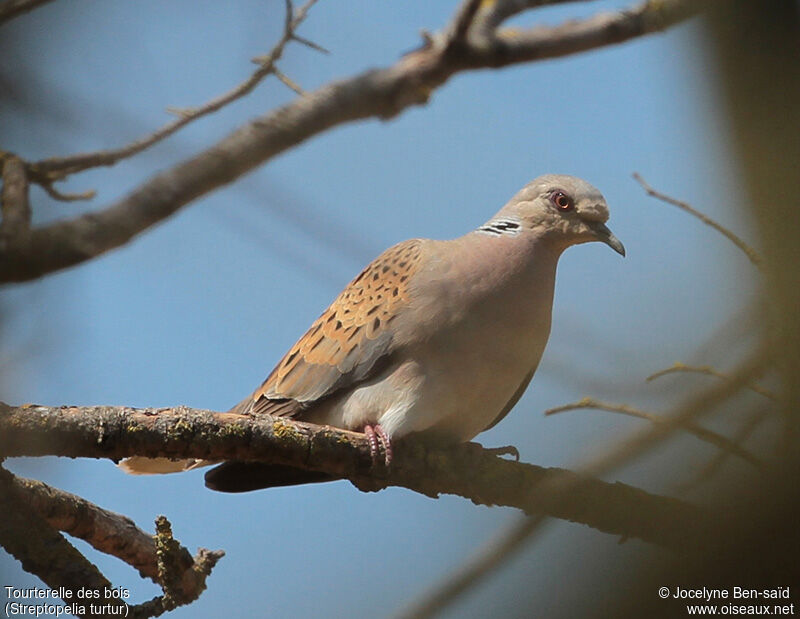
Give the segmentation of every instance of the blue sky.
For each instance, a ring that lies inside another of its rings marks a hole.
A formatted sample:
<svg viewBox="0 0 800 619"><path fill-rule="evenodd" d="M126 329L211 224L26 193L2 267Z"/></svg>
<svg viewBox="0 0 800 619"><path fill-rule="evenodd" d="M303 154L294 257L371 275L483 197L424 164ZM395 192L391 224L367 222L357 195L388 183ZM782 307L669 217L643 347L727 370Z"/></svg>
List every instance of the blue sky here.
<svg viewBox="0 0 800 619"><path fill-rule="evenodd" d="M757 293L754 272L731 244L686 215L647 197L630 175L637 170L655 187L685 199L750 239L754 236L738 202L739 190L698 26L686 25L657 36L569 58L459 75L435 93L429 103L388 122L372 120L337 128L268 163L245 178L202 198L127 246L81 267L3 291L3 401L53 404L187 405L224 411L251 391L353 275L386 246L410 237L455 238L483 222L526 182L545 171L581 175L603 191L611 208L610 227L628 248L624 260L599 243L569 249L559 267L551 339L531 388L506 420L476 440L488 446L515 444L526 462L570 467L634 428L637 421L584 411L544 418L543 409L590 395L662 408L695 382L685 378L670 389L642 385L645 375L692 355ZM173 613L174 617L388 615L438 580L517 515L511 510L480 508L453 496L436 501L398 489L363 495L345 482L232 496L209 492L202 486L202 473L148 478L126 478L110 462L51 459L10 461L11 470L36 477L131 517L145 530L161 512L171 519L177 539L193 550L199 545L227 550L198 602ZM168 121L165 107L197 105L242 81L252 69L249 59L269 50L281 27L283 1L228 2L55 2L4 27L16 44L0 61L5 71L28 73L40 86L24 109L4 109L2 146L28 159L115 147ZM299 45L288 46L280 68L306 89L390 62L419 44L419 29L438 30L454 10L454 2L322 1L314 7L300 34L331 50L327 57ZM542 616L556 616L558 583L574 582L569 594L588 600L613 593L613 581L646 546L618 540L578 525L554 522L544 537L448 614L453 617L483 617L492 608L514 613L513 600L520 587L537 590ZM276 80L268 80L248 97L125 163L72 177L65 190L98 189L98 198L90 205L51 203L39 189L32 190L36 217L44 222L108 204L157 171L211 144L241 123L295 96ZM612 477L662 492L713 454L685 438ZM118 561L87 551L114 584L130 587L136 602L150 598L158 589ZM550 23L628 4L608 1L565 5L525 15L518 24ZM701 359L728 367L734 360L718 350ZM10 582L36 584L9 561Z"/></svg>

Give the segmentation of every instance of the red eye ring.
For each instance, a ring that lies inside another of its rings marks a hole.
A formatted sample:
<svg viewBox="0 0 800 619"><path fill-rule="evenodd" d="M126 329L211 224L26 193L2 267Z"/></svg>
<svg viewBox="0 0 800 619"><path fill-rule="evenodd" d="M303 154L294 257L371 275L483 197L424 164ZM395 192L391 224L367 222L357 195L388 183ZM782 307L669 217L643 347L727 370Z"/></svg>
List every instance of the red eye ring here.
<svg viewBox="0 0 800 619"><path fill-rule="evenodd" d="M556 191L551 194L551 201L559 210L564 211L568 211L572 209L574 205L572 199L568 195L561 191Z"/></svg>

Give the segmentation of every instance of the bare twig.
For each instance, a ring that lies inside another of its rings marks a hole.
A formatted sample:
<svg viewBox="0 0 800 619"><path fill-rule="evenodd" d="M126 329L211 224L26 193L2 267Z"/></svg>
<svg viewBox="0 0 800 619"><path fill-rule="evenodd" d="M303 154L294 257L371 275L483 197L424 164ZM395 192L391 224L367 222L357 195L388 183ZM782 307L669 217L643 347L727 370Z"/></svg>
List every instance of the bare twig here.
<svg viewBox="0 0 800 619"><path fill-rule="evenodd" d="M699 471L690 479L680 484L677 488L679 492L686 492L696 487L712 477L721 467L730 455L730 451L721 450ZM761 409L748 416L743 424L735 434L732 439L735 444L742 445L752 434L770 415L770 411L766 409Z"/></svg>
<svg viewBox="0 0 800 619"><path fill-rule="evenodd" d="M435 616L462 594L468 591L484 577L525 547L525 543L542 531L543 525L548 519L543 516L532 516L521 520L502 532L497 539L491 539L475 556L470 558L464 566L454 571L429 592L398 613L397 619L427 619Z"/></svg>
<svg viewBox="0 0 800 619"><path fill-rule="evenodd" d="M675 431L679 430L689 422L708 414L717 406L731 398L753 380L761 375L772 359L770 353L766 350L762 349L757 351L730 372L728 381L723 381L689 397L686 402L679 406L666 418L664 423L655 424L648 430L632 434L628 439L618 444L606 453L591 460L580 469L590 475L602 475L639 456L671 436Z"/></svg>
<svg viewBox="0 0 800 619"><path fill-rule="evenodd" d="M156 553L158 560L158 579L164 593L163 598L165 608L169 610L175 607L180 599L180 582L183 572L181 546L173 537L171 525L165 516L161 515L156 520Z"/></svg>
<svg viewBox="0 0 800 619"><path fill-rule="evenodd" d="M303 45L308 47L313 50L321 53L326 55L330 55L330 51L324 47L310 40L304 38L300 36L295 33L291 39Z"/></svg>
<svg viewBox="0 0 800 619"><path fill-rule="evenodd" d="M156 517L156 533L154 542L158 571L157 581L162 588L163 594L131 608L130 616L134 619L144 619L158 616L175 608L193 602L205 588L205 580L220 557L221 553L211 553L207 551L193 562L192 568L201 586L196 593L189 596L184 595L183 584L185 573L185 549L173 538L171 525L164 515Z"/></svg>
<svg viewBox="0 0 800 619"><path fill-rule="evenodd" d="M194 199L232 181L273 157L330 128L368 117L391 118L413 105L425 103L433 91L458 72L563 56L618 43L662 30L697 13L706 4L695 0L662 0L657 3L645 2L625 11L572 21L553 28L535 28L512 40L503 39L495 46L470 46L461 54L447 53L438 45L428 45L405 56L394 65L384 69L369 71L347 80L331 83L248 123L208 149L158 174L106 209L34 229L26 246L0 252L0 282L25 281L86 261L123 244L152 225L170 216ZM51 169L60 165L50 160Z"/></svg>
<svg viewBox="0 0 800 619"><path fill-rule="evenodd" d="M494 31L506 20L527 10L547 5L554 5L580 1L594 1L592 0L499 0L492 2L481 2L479 13L474 20L475 24L474 29L483 37L491 36Z"/></svg>
<svg viewBox="0 0 800 619"><path fill-rule="evenodd" d="M138 153L166 138L193 121L217 111L223 107L247 95L265 78L276 71L276 63L281 57L285 47L291 40L296 40L295 31L306 18L309 10L316 0L310 0L294 14L291 2L286 0L286 18L282 36L269 53L258 59L259 67L250 77L231 90L198 107L181 109L180 113L176 119L149 135L136 140L121 148L60 158L53 158L31 163L29 167L32 179L42 184L49 193L58 199L65 199L52 188L52 182L71 174L95 167L113 165L122 160ZM87 199L93 197L93 193L88 192L84 194L77 194L67 199Z"/></svg>
<svg viewBox="0 0 800 619"><path fill-rule="evenodd" d="M763 263L763 259L758 252L737 235L717 222L696 209L687 203L673 198L654 189L644 180L640 174L634 172L633 177L643 188L647 194L669 204L673 205L692 215L707 225L713 228L727 238L743 252L756 267L761 268Z"/></svg>
<svg viewBox="0 0 800 619"><path fill-rule="evenodd" d="M647 420L655 424L662 424L670 422L668 418L653 414L627 405L606 403L592 398L584 398L576 402L545 410L545 416L573 410L590 409L612 412ZM757 457L726 437L690 421L686 422L681 428L701 440L739 457L757 467L761 466L761 462Z"/></svg>
<svg viewBox="0 0 800 619"><path fill-rule="evenodd" d="M299 95L303 95L304 93L303 89L299 85L286 75L276 68L274 68L273 72L276 78L293 91Z"/></svg>
<svg viewBox="0 0 800 619"><path fill-rule="evenodd" d="M5 0L0 3L0 25L36 8L54 0Z"/></svg>
<svg viewBox="0 0 800 619"><path fill-rule="evenodd" d="M141 604L131 607L130 616L134 619L145 619L151 617L156 617L177 607L193 602L205 587L205 580L221 555L213 557L214 553L209 553L200 561L195 561L192 568L196 571L201 587L196 594L188 597L184 596L182 586L182 581L185 574L184 561L184 555L185 549L173 538L171 525L165 516L161 515L156 518L156 533L154 543L156 551L158 571L157 581L162 588L163 594Z"/></svg>
<svg viewBox="0 0 800 619"><path fill-rule="evenodd" d="M659 0L658 2L646 1L617 13L600 13L584 20L571 20L553 28L536 27L529 29L512 28L497 30L489 47L493 55L507 56L506 60L495 57L496 64L491 66L504 66L524 60L537 60L543 54L547 57L555 57L595 48L610 43L609 38L618 43L640 35L645 31L651 33L662 31L705 10L711 3L706 0L695 0L688 2L681 0ZM556 0L556 2L524 2L525 8L529 5L555 4L571 0ZM548 33L549 42L545 50L542 46L541 35L544 31ZM522 9L514 9L513 14L520 13ZM515 0L512 5L520 5ZM622 14L626 19L620 20Z"/></svg>
<svg viewBox="0 0 800 619"><path fill-rule="evenodd" d="M101 552L115 556L136 569L142 576L158 583L158 562L153 536L141 530L127 517L104 509L80 497L52 487L39 481L15 477L13 484L18 497L45 519L52 527L85 541ZM179 598L190 600L196 599L205 588L205 573L197 567L211 558L215 562L225 554L221 551L210 551L201 548L194 560L186 548L181 548L179 557L180 571Z"/></svg>
<svg viewBox="0 0 800 619"><path fill-rule="evenodd" d="M96 196L96 190L88 190L81 192L63 192L55 188L54 181L41 179L37 182L51 198L58 201L69 202L91 200Z"/></svg>
<svg viewBox="0 0 800 619"><path fill-rule="evenodd" d="M676 362L671 366L659 371L647 377L646 381L650 382L658 378L675 373L690 373L701 374L718 378L724 380L730 380L730 377L710 366L694 366L685 364L681 362ZM755 382L749 382L745 387L758 394L770 399L777 401L778 397L775 393L761 386Z"/></svg>
<svg viewBox="0 0 800 619"><path fill-rule="evenodd" d="M652 430L635 434L606 453L589 461L579 469L585 474L590 471L592 475L603 475L640 455L662 441L689 422L702 415L737 392L762 372L768 360L766 351L759 351L732 372L729 380L696 395L679 408L663 423L655 424ZM425 610L438 611L454 601L467 587L461 584L473 585L503 564L527 538L537 532L538 524L521 523L510 528L501 539L514 543L500 543L495 552L481 553L475 559L475 565L468 564L460 575L446 581L441 588L430 593L423 600L421 608ZM566 478L542 479L531 491L569 495L571 481ZM709 548L721 542L712 534L702 542ZM629 537L623 534L622 539Z"/></svg>
<svg viewBox="0 0 800 619"><path fill-rule="evenodd" d="M279 418L245 416L187 409L135 409L119 407L63 407L28 406L13 408L0 404L0 456L57 455L116 459L133 456L259 461L324 472L336 477L347 477L362 486L375 483L369 442L363 434ZM380 483L404 487L434 498L444 493L465 497L477 504L514 506L528 514L543 514L586 524L605 532L637 538L691 553L701 546L714 522L700 508L666 497L659 497L620 483L611 484L560 469L546 468L497 458L473 443L446 448L436 448L417 441L397 442L392 468Z"/></svg>

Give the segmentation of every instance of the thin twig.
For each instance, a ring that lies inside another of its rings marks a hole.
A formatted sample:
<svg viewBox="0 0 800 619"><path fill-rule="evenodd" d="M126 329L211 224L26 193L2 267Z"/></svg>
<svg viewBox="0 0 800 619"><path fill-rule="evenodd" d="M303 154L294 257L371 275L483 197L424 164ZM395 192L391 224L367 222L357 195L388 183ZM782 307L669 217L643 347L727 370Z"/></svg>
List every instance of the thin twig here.
<svg viewBox="0 0 800 619"><path fill-rule="evenodd" d="M634 173L633 177L643 188L647 194L666 203L673 205L692 215L707 225L713 228L727 238L742 251L757 268L761 269L763 264L763 259L758 252L737 235L717 222L696 209L689 204L671 197L652 188L642 177L639 173Z"/></svg>
<svg viewBox="0 0 800 619"><path fill-rule="evenodd" d="M652 429L632 435L628 440L620 442L608 452L588 461L578 469L585 474L601 476L639 456L668 438L676 431L732 396L762 372L770 358L766 351L759 350L731 373L729 381L722 382L694 396L677 409L662 423L654 424ZM464 573L472 585L504 564L517 547L506 544L499 548L489 563L479 554L475 568L466 567ZM434 591L427 596L426 600L435 602L437 611L452 603L465 589L459 586L461 579L457 577L444 583L442 592ZM550 478L531 486L529 492L570 493L573 480ZM537 527L527 528L524 523L507 531L507 538L518 544L524 543L526 536L536 533ZM712 532L704 543L714 544ZM623 539L630 537L623 533Z"/></svg>
<svg viewBox="0 0 800 619"><path fill-rule="evenodd" d="M520 552L535 535L541 532L548 519L543 516L532 516L521 520L500 533L496 539L492 539L460 568L447 575L443 581L397 614L396 619L428 619L437 615L455 599L475 586L486 574L490 573L509 558Z"/></svg>
<svg viewBox="0 0 800 619"><path fill-rule="evenodd" d="M579 469L591 475L602 475L643 454L668 438L687 424L709 413L716 407L740 392L749 382L761 375L772 360L771 354L765 349L759 349L729 373L729 380L720 382L698 393L692 395L681 405L677 407L665 419L664 423L654 424L650 429L632 434L627 440L622 441L606 453L596 457Z"/></svg>
<svg viewBox="0 0 800 619"><path fill-rule="evenodd" d="M300 36L296 34L293 34L291 39L299 43L323 54L328 55L330 54L330 51L326 48L312 41Z"/></svg>
<svg viewBox="0 0 800 619"><path fill-rule="evenodd" d="M180 583L183 571L181 546L173 537L171 525L165 516L161 515L156 518L156 534L155 539L158 568L158 581L163 591L162 602L165 610L173 610L181 601Z"/></svg>
<svg viewBox="0 0 800 619"><path fill-rule="evenodd" d="M476 29L483 35L494 33L499 26L508 19L525 11L547 5L555 5L580 1L578 0L498 0L491 2L482 2L479 13L475 20ZM579 0L582 1L594 1L592 0Z"/></svg>
<svg viewBox="0 0 800 619"><path fill-rule="evenodd" d="M701 374L715 377L724 380L730 380L729 376L717 370L710 366L694 366L685 364L681 362L676 362L671 366L659 371L647 377L645 381L649 382L661 377L676 373L690 373ZM758 394L775 401L778 401L778 395L754 382L749 382L745 387Z"/></svg>
<svg viewBox="0 0 800 619"><path fill-rule="evenodd" d="M603 402L592 398L583 398L582 400L546 410L544 415L550 415L573 410L599 410L616 413L647 420L654 424L666 424L670 419L630 406ZM761 466L761 460L726 437L713 431L698 425L691 421L687 421L681 428L701 440L739 457L757 467Z"/></svg>
<svg viewBox="0 0 800 619"><path fill-rule="evenodd" d="M274 67L273 72L276 78L293 91L297 94L301 95L305 94L303 89L295 82L282 72L276 67Z"/></svg>
<svg viewBox="0 0 800 619"><path fill-rule="evenodd" d="M37 182L45 191L49 196L55 200L65 202L83 201L93 199L96 195L96 190L88 190L81 192L62 192L54 187L54 181L40 180Z"/></svg>
<svg viewBox="0 0 800 619"><path fill-rule="evenodd" d="M195 601L204 588L205 578L209 575L220 556L204 556L202 564L197 560L193 566L203 586L198 590L196 595L185 596L182 587L182 580L185 574L184 561L184 548L173 538L171 525L165 516L161 515L156 518L156 527L155 544L158 567L158 574L157 581L162 589L162 594L144 603L131 607L130 612L131 619L143 619L159 616L178 607Z"/></svg>
<svg viewBox="0 0 800 619"><path fill-rule="evenodd" d="M684 493L696 487L711 478L721 467L730 456L730 452L721 449L694 477L680 484L677 489L679 493ZM763 422L770 417L770 411L767 409L760 409L747 417L742 425L734 435L732 441L738 445L742 445Z"/></svg>
<svg viewBox="0 0 800 619"><path fill-rule="evenodd" d="M289 41L294 40L294 32L306 18L309 10L316 0L310 0L294 14L291 3L287 1L285 26L281 37L269 53L259 59L258 68L247 79L231 90L209 101L202 106L182 109L179 117L147 136L136 140L121 148L58 158L52 158L35 162L29 165L32 180L44 185L46 190L56 197L55 190L45 185L71 174L95 167L113 165L148 148L171 135L188 124L202 117L212 113L250 93L263 79L274 72L275 65L281 57L285 47ZM78 194L70 199L85 199L88 194Z"/></svg>

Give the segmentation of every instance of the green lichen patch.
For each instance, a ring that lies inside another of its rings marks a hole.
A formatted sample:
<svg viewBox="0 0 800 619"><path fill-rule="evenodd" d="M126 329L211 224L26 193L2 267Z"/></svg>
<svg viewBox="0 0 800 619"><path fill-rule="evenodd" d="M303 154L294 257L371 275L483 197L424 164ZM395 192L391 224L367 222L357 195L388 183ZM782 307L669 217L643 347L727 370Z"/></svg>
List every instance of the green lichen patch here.
<svg viewBox="0 0 800 619"><path fill-rule="evenodd" d="M273 420L272 426L273 432L276 438L287 441L297 441L303 439L303 434L294 426L280 419Z"/></svg>

